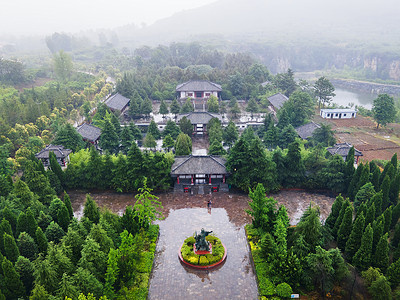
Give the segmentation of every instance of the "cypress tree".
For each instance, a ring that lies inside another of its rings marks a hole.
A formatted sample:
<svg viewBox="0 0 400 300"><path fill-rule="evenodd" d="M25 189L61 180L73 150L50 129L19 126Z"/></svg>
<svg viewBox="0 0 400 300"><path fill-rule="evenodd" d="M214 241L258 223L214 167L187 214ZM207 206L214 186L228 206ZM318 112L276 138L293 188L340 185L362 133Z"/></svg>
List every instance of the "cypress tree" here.
<svg viewBox="0 0 400 300"><path fill-rule="evenodd" d="M357 251L360 247L365 224L365 218L362 212L356 219L352 227L352 229L348 240L347 241L345 249L345 253L350 262Z"/></svg>
<svg viewBox="0 0 400 300"><path fill-rule="evenodd" d="M33 288L30 298L29 296L29 300L47 300L49 299L49 295L45 288L41 285L39 284L35 284L34 290Z"/></svg>
<svg viewBox="0 0 400 300"><path fill-rule="evenodd" d="M372 253L374 254L376 250L376 247L379 241L383 234L384 226L384 218L382 214L377 220L373 222L373 238Z"/></svg>
<svg viewBox="0 0 400 300"><path fill-rule="evenodd" d="M390 206L390 207L386 209L383 215L384 217L384 231L382 232L386 233L389 232L390 227L392 218L392 206Z"/></svg>
<svg viewBox="0 0 400 300"><path fill-rule="evenodd" d="M27 233L25 232L21 232L17 240L17 243L20 255L29 259L32 261L36 258L36 256L38 253L38 248L32 237Z"/></svg>
<svg viewBox="0 0 400 300"><path fill-rule="evenodd" d="M397 286L400 282L400 259L397 260L391 264L387 270L387 277L393 288Z"/></svg>
<svg viewBox="0 0 400 300"><path fill-rule="evenodd" d="M398 244L399 246L400 240L400 223L396 225L395 228L393 237L391 241L391 244L393 248L397 248Z"/></svg>
<svg viewBox="0 0 400 300"><path fill-rule="evenodd" d="M52 241L55 243L59 243L62 238L65 234L64 230L59 226L57 222L52 221L45 231L45 235L48 241Z"/></svg>
<svg viewBox="0 0 400 300"><path fill-rule="evenodd" d="M32 211L31 212L30 206L26 211L26 220L28 225L26 229L26 232L32 237L36 236L35 235L36 230L38 226L37 222Z"/></svg>
<svg viewBox="0 0 400 300"><path fill-rule="evenodd" d="M382 206L382 210L384 210L388 207L390 202L389 201L390 182L390 179L388 175L386 175L381 185L380 190L381 190L383 195Z"/></svg>
<svg viewBox="0 0 400 300"><path fill-rule="evenodd" d="M361 241L361 245L360 247L354 256L352 260L353 261L353 265L357 267L360 270L366 270L371 264L372 249L373 237L373 230L370 224L368 224L363 234Z"/></svg>
<svg viewBox="0 0 400 300"><path fill-rule="evenodd" d="M120 137L120 146L119 150L124 154L126 155L132 143L133 139L130 130L128 126L124 126L121 132Z"/></svg>
<svg viewBox="0 0 400 300"><path fill-rule="evenodd" d="M164 115L162 116L165 117L165 115L169 113L168 107L167 106L164 100L161 100L160 106L159 109L159 114L160 114Z"/></svg>
<svg viewBox="0 0 400 300"><path fill-rule="evenodd" d="M394 168L394 169L396 173L398 165L397 162L398 162L397 157L397 153L395 152L392 157L391 160L391 162Z"/></svg>
<svg viewBox="0 0 400 300"><path fill-rule="evenodd" d="M363 203L359 206L356 214L356 218L361 214L363 214L365 216L367 212L367 205L365 202Z"/></svg>
<svg viewBox="0 0 400 300"><path fill-rule="evenodd" d="M385 273L387 268L389 265L389 248L387 240L388 239L388 235L386 232L380 239L377 246L376 245L376 250L373 259L373 266L378 268L383 272Z"/></svg>
<svg viewBox="0 0 400 300"><path fill-rule="evenodd" d="M48 242L46 237L41 228L39 227L38 227L35 232L36 242L38 246L39 251L45 254L46 254L48 246Z"/></svg>
<svg viewBox="0 0 400 300"><path fill-rule="evenodd" d="M388 175L390 179L393 172L394 172L394 168L391 162L387 162L384 169L381 174L379 178L379 185L381 185L386 176L387 175Z"/></svg>
<svg viewBox="0 0 400 300"><path fill-rule="evenodd" d="M369 203L370 201L369 205L372 205L373 202L375 209L375 216L378 216L382 214L383 193L384 192L380 191L374 195L370 200Z"/></svg>
<svg viewBox="0 0 400 300"><path fill-rule="evenodd" d="M399 203L393 208L392 213L392 218L391 227L389 228L393 229L397 223L400 217L400 203Z"/></svg>
<svg viewBox="0 0 400 300"><path fill-rule="evenodd" d="M149 134L150 133L156 140L160 139L161 135L161 134L157 126L157 125L154 120L151 120L150 125L149 125L147 133Z"/></svg>
<svg viewBox="0 0 400 300"><path fill-rule="evenodd" d="M130 122L129 124L129 128L131 135L134 141L135 140L141 140L142 138L143 137L141 132L137 125L133 122Z"/></svg>
<svg viewBox="0 0 400 300"><path fill-rule="evenodd" d="M52 170L59 180L62 186L63 185L65 181L64 178L64 174L60 165L57 160L56 156L53 152L49 152L50 168Z"/></svg>
<svg viewBox="0 0 400 300"><path fill-rule="evenodd" d="M400 185L400 175L398 172L397 174L393 179L390 184L389 197L389 205L397 205L399 197Z"/></svg>
<svg viewBox="0 0 400 300"><path fill-rule="evenodd" d="M337 235L337 242L339 249L343 250L344 251L346 244L352 229L353 210L351 206L348 206L345 211L342 222L339 228Z"/></svg>
<svg viewBox="0 0 400 300"><path fill-rule="evenodd" d="M12 211L6 206L3 210L3 218L4 218L8 221L11 226L12 232L16 233L17 217L13 211Z"/></svg>
<svg viewBox="0 0 400 300"><path fill-rule="evenodd" d="M27 296L28 294L29 296L33 287L33 283L35 278L33 274L34 270L33 263L28 259L22 256L19 256L17 261L15 265L15 269L19 275L22 282L25 288Z"/></svg>
<svg viewBox="0 0 400 300"><path fill-rule="evenodd" d="M14 237L6 233L5 233L3 237L4 239L5 257L6 255L7 259L14 263L17 261L18 257L20 254L15 240Z"/></svg>
<svg viewBox="0 0 400 300"><path fill-rule="evenodd" d="M376 211L375 207L375 203L372 203L368 208L365 219L365 227L369 224L373 225L372 224L375 219L375 211Z"/></svg>
<svg viewBox="0 0 400 300"><path fill-rule="evenodd" d="M66 231L68 230L68 226L70 222L70 219L68 210L65 205L64 203L61 208L57 212L57 221L58 223L64 231Z"/></svg>
<svg viewBox="0 0 400 300"><path fill-rule="evenodd" d="M19 216L18 217L16 229L16 236L20 236L18 235L22 232L27 232L29 223L28 225L26 214L24 212L20 212Z"/></svg>
<svg viewBox="0 0 400 300"><path fill-rule="evenodd" d="M118 152L119 142L119 138L112 123L107 119L106 119L104 123L104 126L100 137L99 146L105 151L107 151L112 154L112 153L116 153Z"/></svg>
<svg viewBox="0 0 400 300"><path fill-rule="evenodd" d="M99 208L94 200L87 194L86 196L86 200L83 213L84 213L84 217L86 217L91 221L96 224L99 222L100 217L100 213Z"/></svg>
<svg viewBox="0 0 400 300"><path fill-rule="evenodd" d="M17 299L20 297L24 297L25 295L25 289L20 279L19 275L16 271L14 267L12 262L7 259L3 259L2 266L2 268L4 276L3 280L5 289L4 290L4 294L6 298L11 300L13 299Z"/></svg>
<svg viewBox="0 0 400 300"><path fill-rule="evenodd" d="M170 109L171 113L175 115L175 116L180 112L181 108L177 100L178 99L173 99L172 103L171 104Z"/></svg>
<svg viewBox="0 0 400 300"><path fill-rule="evenodd" d="M347 194L351 201L354 201L355 196L358 190L357 191L357 186L359 181L364 167L362 163L358 166L358 167L354 173L348 188L347 193Z"/></svg>
<svg viewBox="0 0 400 300"><path fill-rule="evenodd" d="M120 137L121 131L121 125L119 120L117 116L113 113L111 114L111 118L110 120L112 124L114 127L115 131L118 137L119 135Z"/></svg>
<svg viewBox="0 0 400 300"><path fill-rule="evenodd" d="M348 199L346 199L342 206L338 217L336 220L334 227L332 231L332 233L335 239L337 236L337 235L339 228L342 223L345 212L347 207L351 206L351 205Z"/></svg>
<svg viewBox="0 0 400 300"><path fill-rule="evenodd" d="M355 153L354 146L349 150L345 163L346 165L344 174L346 186L346 191L348 190L349 186L355 171L354 162L354 151Z"/></svg>
<svg viewBox="0 0 400 300"><path fill-rule="evenodd" d="M4 242L4 234L6 233L11 236L13 236L13 234L10 223L4 218L3 218L1 223L0 224L0 250L3 255L5 255Z"/></svg>
<svg viewBox="0 0 400 300"><path fill-rule="evenodd" d="M332 230L334 227L336 221L340 213L341 208L344 202L344 200L342 196L340 195L338 196L337 196L331 208L331 212L327 218L325 222L325 225L329 227Z"/></svg>
<svg viewBox="0 0 400 300"><path fill-rule="evenodd" d="M373 172L371 178L371 180L370 180L373 185L375 189L375 190L379 190L380 185L379 184L379 178L381 173L380 172L379 168L376 168Z"/></svg>
<svg viewBox="0 0 400 300"><path fill-rule="evenodd" d="M64 199L63 197L64 203L67 209L69 214L69 218L72 220L73 216L74 218L73 211L69 195L65 192L64 193Z"/></svg>
<svg viewBox="0 0 400 300"><path fill-rule="evenodd" d="M361 173L360 178L357 184L357 192L359 191L361 187L362 187L369 182L369 177L370 173L369 169L369 165L367 162L363 167L363 169Z"/></svg>
<svg viewBox="0 0 400 300"><path fill-rule="evenodd" d="M359 188L357 193L355 197L354 204L355 210L357 211L360 204L365 203L373 197L376 193L374 189L372 184L369 182Z"/></svg>

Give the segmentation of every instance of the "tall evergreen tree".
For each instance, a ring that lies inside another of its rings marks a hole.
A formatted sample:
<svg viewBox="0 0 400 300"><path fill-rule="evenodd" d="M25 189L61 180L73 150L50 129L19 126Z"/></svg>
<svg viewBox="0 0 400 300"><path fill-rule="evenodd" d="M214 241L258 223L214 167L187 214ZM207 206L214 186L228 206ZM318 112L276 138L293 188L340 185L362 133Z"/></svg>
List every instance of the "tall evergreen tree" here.
<svg viewBox="0 0 400 300"><path fill-rule="evenodd" d="M193 132L193 126L190 120L185 116L179 120L179 126L181 131L189 136L191 136Z"/></svg>
<svg viewBox="0 0 400 300"><path fill-rule="evenodd" d="M35 234L36 244L37 242L39 252L46 254L48 246L48 242L46 237L41 228L39 226L36 230Z"/></svg>
<svg viewBox="0 0 400 300"><path fill-rule="evenodd" d="M3 259L2 264L2 269L4 276L3 280L5 288L4 293L7 299L13 300L14 299L18 299L25 296L25 290L20 278L19 274L16 271L14 267L12 262L7 259Z"/></svg>
<svg viewBox="0 0 400 300"><path fill-rule="evenodd" d="M85 217L86 217L91 221L96 224L99 222L100 216L100 212L99 208L96 203L92 198L91 196L87 194L86 196L86 200L83 212L84 216Z"/></svg>
<svg viewBox="0 0 400 300"><path fill-rule="evenodd" d="M14 263L17 261L18 257L20 254L15 240L14 237L6 233L4 233L3 237L4 241L4 245L5 257L9 260Z"/></svg>
<svg viewBox="0 0 400 300"><path fill-rule="evenodd" d="M365 270L371 265L372 255L373 232L373 230L370 224L368 224L363 234L361 241L361 245L360 247L354 256L352 260L353 261L353 265L355 266L360 270Z"/></svg>
<svg viewBox="0 0 400 300"><path fill-rule="evenodd" d="M119 138L114 128L114 127L108 119L106 119L104 125L100 138L99 145L102 149L102 150L107 151L112 154L118 152L119 144Z"/></svg>
<svg viewBox="0 0 400 300"><path fill-rule="evenodd" d="M133 141L133 136L132 138L131 132L128 126L124 126L121 132L120 137L120 144L119 149L122 153L126 155Z"/></svg>
<svg viewBox="0 0 400 300"><path fill-rule="evenodd" d="M38 226L37 222L30 208L30 206L26 211L26 220L28 225L25 231L32 237L36 236L35 235L36 230Z"/></svg>
<svg viewBox="0 0 400 300"><path fill-rule="evenodd" d="M373 227L373 239L372 250L372 254L374 254L376 250L376 247L378 243L384 232L384 218L382 214L381 216L379 216L377 220L374 221L372 225Z"/></svg>
<svg viewBox="0 0 400 300"><path fill-rule="evenodd" d="M345 252L346 256L351 263L353 257L361 245L361 241L364 229L365 223L365 218L363 213L361 213L356 219L352 227L352 229L349 238L346 243Z"/></svg>
<svg viewBox="0 0 400 300"><path fill-rule="evenodd" d="M167 115L169 112L168 108L164 100L161 100L159 111L159 114L161 114L163 115L164 118L166 114Z"/></svg>
<svg viewBox="0 0 400 300"><path fill-rule="evenodd" d="M338 196L337 196L331 208L331 212L327 218L325 222L325 225L329 227L332 230L334 227L336 221L339 216L341 208L344 202L344 200L342 196L340 195Z"/></svg>
<svg viewBox="0 0 400 300"><path fill-rule="evenodd" d="M390 188L390 179L388 175L386 175L381 185L382 196L382 210L384 210L389 206L390 202L389 196Z"/></svg>
<svg viewBox="0 0 400 300"><path fill-rule="evenodd" d="M167 135L169 135L175 140L181 131L181 130L177 124L171 120L168 120L166 125L162 133L163 138L164 137Z"/></svg>
<svg viewBox="0 0 400 300"><path fill-rule="evenodd" d="M189 97L182 106L180 110L180 113L185 114L183 113L188 113L194 111L193 105L191 100Z"/></svg>
<svg viewBox="0 0 400 300"><path fill-rule="evenodd" d="M365 220L365 228L370 223L372 227L372 224L375 219L375 215L376 210L375 207L375 203L373 203L368 207Z"/></svg>
<svg viewBox="0 0 400 300"><path fill-rule="evenodd" d="M63 197L64 203L68 211L70 219L72 220L73 216L74 218L73 211L69 195L65 192L64 193L64 199Z"/></svg>
<svg viewBox="0 0 400 300"><path fill-rule="evenodd" d="M180 133L177 138L175 144L175 153L177 156L180 155L190 155L192 152L192 143L191 138L187 135L183 133Z"/></svg>
<svg viewBox="0 0 400 300"><path fill-rule="evenodd" d="M180 112L181 108L177 100L178 99L174 99L171 104L170 109L171 113L175 115L176 118L176 115Z"/></svg>
<svg viewBox="0 0 400 300"><path fill-rule="evenodd" d="M148 98L146 98L146 99L142 101L140 108L141 114L142 114L148 117L152 112L152 103L150 99Z"/></svg>
<svg viewBox="0 0 400 300"><path fill-rule="evenodd" d="M142 132L141 134L140 130L136 124L132 122L129 123L129 128L131 135L134 140L141 140L142 138Z"/></svg>
<svg viewBox="0 0 400 300"><path fill-rule="evenodd" d="M30 295L31 291L33 287L34 277L33 275L34 269L33 263L28 259L22 256L19 256L17 261L15 265L15 269L17 273L18 273L23 284L27 295Z"/></svg>
<svg viewBox="0 0 400 300"><path fill-rule="evenodd" d="M70 149L74 151L77 151L83 148L84 148L85 144L82 138L82 137L71 124L67 123L65 125L61 126L59 130L57 132L55 138L52 143L53 144L58 145L62 145L66 148Z"/></svg>
<svg viewBox="0 0 400 300"><path fill-rule="evenodd" d="M337 241L339 249L343 250L344 252L345 248L346 244L351 232L352 228L352 226L353 210L351 206L348 206L345 211L342 222L339 228L337 236Z"/></svg>
<svg viewBox="0 0 400 300"><path fill-rule="evenodd" d="M360 179L362 171L363 171L364 165L361 163L357 168L355 172L354 173L348 188L347 193L348 196L351 201L354 201L354 199L358 191L357 188L358 183Z"/></svg>
<svg viewBox="0 0 400 300"><path fill-rule="evenodd" d="M347 197L344 203L343 203L338 217L337 218L334 226L332 232L333 237L337 238L337 234L341 224L342 224L343 218L347 207L351 206L351 205L348 198Z"/></svg>
<svg viewBox="0 0 400 300"><path fill-rule="evenodd" d="M22 210L19 215L18 217L16 229L16 236L19 236L20 233L25 231L26 232L28 228L29 225L27 221L26 215Z"/></svg>
<svg viewBox="0 0 400 300"><path fill-rule="evenodd" d="M157 126L157 125L154 120L151 120L150 125L149 125L147 133L150 133L156 140L160 139L161 135L161 134Z"/></svg>
<svg viewBox="0 0 400 300"><path fill-rule="evenodd" d="M400 174L397 172L396 176L392 179L390 183L389 198L389 205L393 205L393 206L397 205L399 199L400 183Z"/></svg>
<svg viewBox="0 0 400 300"><path fill-rule="evenodd" d="M286 187L295 187L299 186L299 184L303 182L305 174L305 168L302 159L300 151L299 142L294 142L289 145L288 152L285 158L285 168L284 172L285 172L283 180L283 185Z"/></svg>
<svg viewBox="0 0 400 300"><path fill-rule="evenodd" d="M377 246L376 245L376 250L373 259L373 266L378 268L383 272L385 273L389 265L389 246L387 241L388 239L388 235L386 232L380 239Z"/></svg>
<svg viewBox="0 0 400 300"><path fill-rule="evenodd" d="M50 169L52 170L59 180L62 186L63 185L65 184L64 175L64 174L59 163L58 162L56 157L54 153L50 151L49 153Z"/></svg>
<svg viewBox="0 0 400 300"><path fill-rule="evenodd" d="M391 206L385 210L383 214L384 218L384 233L388 233L389 232L392 219L392 206Z"/></svg>

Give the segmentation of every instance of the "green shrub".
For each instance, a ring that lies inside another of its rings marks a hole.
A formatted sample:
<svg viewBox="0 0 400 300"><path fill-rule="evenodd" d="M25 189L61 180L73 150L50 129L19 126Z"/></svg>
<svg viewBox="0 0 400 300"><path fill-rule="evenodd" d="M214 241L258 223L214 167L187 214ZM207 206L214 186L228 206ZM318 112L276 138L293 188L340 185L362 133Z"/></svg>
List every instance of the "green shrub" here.
<svg viewBox="0 0 400 300"><path fill-rule="evenodd" d="M191 245L193 246L196 242L195 238L192 236L190 237L189 237L186 239L185 239L184 243L190 246Z"/></svg>
<svg viewBox="0 0 400 300"><path fill-rule="evenodd" d="M286 298L290 298L290 297L292 293L292 289L289 284L285 283L280 283L282 284L278 284L276 288L276 292L279 297Z"/></svg>
<svg viewBox="0 0 400 300"><path fill-rule="evenodd" d="M199 265L204 266L209 265L210 263L208 259L207 260L206 256L200 256L200 258Z"/></svg>
<svg viewBox="0 0 400 300"><path fill-rule="evenodd" d="M259 287L260 293L261 295L270 296L274 295L276 291L275 292L275 287L273 283L267 278L263 276L259 276L258 278L259 282Z"/></svg>

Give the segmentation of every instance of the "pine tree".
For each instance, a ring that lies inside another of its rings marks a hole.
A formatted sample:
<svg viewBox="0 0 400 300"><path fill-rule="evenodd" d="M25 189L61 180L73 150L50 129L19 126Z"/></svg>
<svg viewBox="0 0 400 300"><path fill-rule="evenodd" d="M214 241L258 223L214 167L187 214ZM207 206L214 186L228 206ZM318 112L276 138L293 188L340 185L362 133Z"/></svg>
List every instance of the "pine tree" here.
<svg viewBox="0 0 400 300"><path fill-rule="evenodd" d="M351 206L348 206L345 211L342 222L339 228L337 235L337 242L339 249L341 249L343 252L346 246L347 241L350 235L352 228L352 226L353 210Z"/></svg>
<svg viewBox="0 0 400 300"><path fill-rule="evenodd" d="M57 177L62 186L65 182L64 178L64 174L59 163L58 162L56 157L54 153L50 151L49 154L50 168L54 173Z"/></svg>
<svg viewBox="0 0 400 300"><path fill-rule="evenodd" d="M373 266L378 268L383 272L385 273L387 268L389 265L389 246L387 241L388 239L388 235L386 232L380 239L377 246L376 245L376 250L373 259Z"/></svg>
<svg viewBox="0 0 400 300"><path fill-rule="evenodd" d="M62 299L74 299L78 296L78 292L69 275L65 273L64 273L61 280L59 284L59 288L57 291L57 295Z"/></svg>
<svg viewBox="0 0 400 300"><path fill-rule="evenodd" d="M396 225L395 228L392 240L391 239L391 244L393 248L397 248L400 242L400 223Z"/></svg>
<svg viewBox="0 0 400 300"><path fill-rule="evenodd" d="M120 136L121 132L121 125L118 117L113 113L112 113L110 117L110 121L113 126L116 133L118 137Z"/></svg>
<svg viewBox="0 0 400 300"><path fill-rule="evenodd" d="M400 203L399 203L393 208L392 213L392 220L390 228L393 229L397 223L400 217Z"/></svg>
<svg viewBox="0 0 400 300"><path fill-rule="evenodd" d="M3 259L2 264L2 268L4 276L3 280L4 282L5 289L4 290L4 294L6 298L11 300L13 299L17 299L20 297L24 297L25 295L25 290L20 278L19 274L16 271L13 265L12 261L11 261L7 259Z"/></svg>
<svg viewBox="0 0 400 300"><path fill-rule="evenodd" d="M38 226L37 222L30 208L30 206L26 211L26 220L28 225L25 231L32 237L36 236L35 235L36 230Z"/></svg>
<svg viewBox="0 0 400 300"><path fill-rule="evenodd" d="M400 281L400 259L398 259L398 260L392 263L387 270L387 277L393 288L399 285Z"/></svg>
<svg viewBox="0 0 400 300"><path fill-rule="evenodd" d="M368 182L359 188L357 193L355 197L354 204L355 210L357 211L359 206L363 203L365 203L370 199L376 194L374 189L372 183Z"/></svg>
<svg viewBox="0 0 400 300"><path fill-rule="evenodd" d="M371 182L373 185L375 190L379 190L380 185L379 184L379 179L381 172L380 174L380 169L377 167L373 172L371 178Z"/></svg>
<svg viewBox="0 0 400 300"><path fill-rule="evenodd" d="M285 157L285 167L286 165L285 173L283 181L283 185L286 187L295 187L302 183L304 179L305 173L305 169L304 164L302 160L299 143L297 141L290 144L289 146L287 155Z"/></svg>
<svg viewBox="0 0 400 300"><path fill-rule="evenodd" d="M337 236L338 231L343 220L344 215L347 207L351 206L351 205L348 199L346 199L342 206L338 217L337 218L334 226L332 232L333 237L336 238Z"/></svg>
<svg viewBox="0 0 400 300"><path fill-rule="evenodd" d="M46 229L45 234L46 237L49 242L53 242L56 244L60 242L62 238L65 234L65 232L59 225L59 224L53 221L52 221Z"/></svg>
<svg viewBox="0 0 400 300"><path fill-rule="evenodd" d="M351 261L351 260L361 245L361 241L364 229L365 219L365 218L362 212L356 219L352 227L352 229L348 240L347 241L345 249L345 253L347 258Z"/></svg>
<svg viewBox="0 0 400 300"><path fill-rule="evenodd" d="M151 133L147 133L147 134L144 139L143 142L143 146L147 148L153 148L155 149L157 145L157 143L154 137Z"/></svg>
<svg viewBox="0 0 400 300"><path fill-rule="evenodd" d="M372 228L370 224L368 224L363 234L361 241L361 245L360 247L354 256L352 260L354 266L355 266L360 270L366 270L371 264L372 250L373 236L373 232Z"/></svg>
<svg viewBox="0 0 400 300"><path fill-rule="evenodd" d="M161 135L161 134L157 126L157 125L154 120L151 120L150 124L147 131L148 135L150 133L156 140L160 139Z"/></svg>
<svg viewBox="0 0 400 300"><path fill-rule="evenodd" d="M16 229L16 236L20 236L18 235L22 232L26 232L28 229L29 224L28 224L27 220L26 215L24 212L20 212L19 216L18 217Z"/></svg>
<svg viewBox="0 0 400 300"><path fill-rule="evenodd" d="M386 176L389 176L389 179L392 178L395 173L394 167L390 161L388 162L387 162L384 169L381 174L379 178L379 184L382 185L382 183Z"/></svg>
<svg viewBox="0 0 400 300"><path fill-rule="evenodd" d="M169 113L168 107L167 106L164 100L161 100L159 111L159 115L160 114L164 115L162 116L165 117L165 115Z"/></svg>
<svg viewBox="0 0 400 300"><path fill-rule="evenodd" d="M178 99L174 99L171 104L170 109L171 113L175 115L176 118L176 115L180 112L181 108L177 100Z"/></svg>
<svg viewBox="0 0 400 300"><path fill-rule="evenodd" d="M176 139L179 134L181 131L181 130L177 124L171 120L168 120L166 125L162 133L163 138L164 137L169 134L173 139Z"/></svg>
<svg viewBox="0 0 400 300"><path fill-rule="evenodd" d="M100 218L100 212L99 208L96 203L91 197L91 196L87 194L86 196L86 200L83 213L84 213L84 217L86 217L92 222L95 224L96 224L99 222Z"/></svg>
<svg viewBox="0 0 400 300"><path fill-rule="evenodd" d="M4 218L3 218L0 224L0 252L4 254L5 255L4 243L4 239L3 237L4 233L6 233L11 236L13 235L13 234L10 223Z"/></svg>
<svg viewBox="0 0 400 300"><path fill-rule="evenodd" d="M346 184L346 191L347 191L354 173L355 172L354 161L354 151L355 153L354 146L349 150L347 157L346 158L345 165L346 163L345 171L344 175Z"/></svg>
<svg viewBox="0 0 400 300"><path fill-rule="evenodd" d="M33 261L36 257L38 253L38 248L32 237L28 234L25 232L21 232L17 240L17 244L19 251L20 255L29 259Z"/></svg>
<svg viewBox="0 0 400 300"><path fill-rule="evenodd" d="M194 110L192 102L190 98L188 98L182 106L180 110L180 113L183 114L191 112Z"/></svg>
<svg viewBox="0 0 400 300"><path fill-rule="evenodd" d="M126 176L131 186L130 187L131 190L135 190L142 185L144 170L144 158L142 153L139 148L135 142L133 142L128 152L127 159L127 174L120 174L120 176Z"/></svg>
<svg viewBox="0 0 400 300"><path fill-rule="evenodd" d="M210 146L208 152L209 155L225 155L226 153L226 152L221 143L220 141L214 140Z"/></svg>
<svg viewBox="0 0 400 300"><path fill-rule="evenodd" d="M373 222L373 238L372 253L374 254L376 250L376 247L379 241L383 234L384 226L384 219L383 215L382 215L378 217L378 219Z"/></svg>
<svg viewBox="0 0 400 300"><path fill-rule="evenodd" d="M129 128L131 135L134 140L141 140L142 138L142 134L140 130L136 124L132 122L129 123Z"/></svg>
<svg viewBox="0 0 400 300"><path fill-rule="evenodd" d="M361 174L363 170L364 167L362 163L357 167L357 168L353 175L347 191L347 194L351 201L354 201L355 196L358 191L357 189L357 185L361 176Z"/></svg>
<svg viewBox="0 0 400 300"><path fill-rule="evenodd" d="M4 241L4 245L5 257L9 260L14 263L17 261L18 257L20 254L15 240L14 237L6 233L5 232L3 237Z"/></svg>
<svg viewBox="0 0 400 300"><path fill-rule="evenodd" d="M384 228L383 232L385 233L389 232L390 227L392 219L392 206L391 206L385 210L383 214L384 218Z"/></svg>
<svg viewBox="0 0 400 300"><path fill-rule="evenodd" d="M166 135L164 139L163 140L162 148L166 151L170 151L174 146L174 141L170 134Z"/></svg>
<svg viewBox="0 0 400 300"><path fill-rule="evenodd" d="M148 98L146 98L142 103L140 107L140 113L146 116L150 116L150 115L152 112L152 103L150 99Z"/></svg>
<svg viewBox="0 0 400 300"><path fill-rule="evenodd" d="M119 149L122 153L126 155L132 143L133 139L131 132L128 126L124 126L121 132L120 137L120 144Z"/></svg>
<svg viewBox="0 0 400 300"><path fill-rule="evenodd" d="M36 242L38 246L39 252L46 254L48 246L48 242L46 237L41 228L39 226L36 230L35 235Z"/></svg>
<svg viewBox="0 0 400 300"><path fill-rule="evenodd" d="M180 133L177 138L175 144L175 153L177 156L182 155L190 155L192 152L192 143L191 138L187 135L183 133Z"/></svg>
<svg viewBox="0 0 400 300"><path fill-rule="evenodd" d="M69 195L65 192L64 193L64 199L63 197L64 203L68 211L70 219L74 218L73 211Z"/></svg>
<svg viewBox="0 0 400 300"><path fill-rule="evenodd" d="M229 121L228 126L224 128L223 133L223 137L224 145L226 145L230 148L232 147L237 140L238 138L238 131L235 124L231 121Z"/></svg>
<svg viewBox="0 0 400 300"><path fill-rule="evenodd" d="M102 150L107 151L112 154L118 152L119 144L119 138L116 132L114 127L108 119L106 119L104 125L100 138L99 145L102 149Z"/></svg>
<svg viewBox="0 0 400 300"><path fill-rule="evenodd" d="M389 197L389 205L397 205L399 197L400 185L400 173L397 173L395 177L393 179L390 184Z"/></svg>
<svg viewBox="0 0 400 300"><path fill-rule="evenodd" d="M382 191L380 191L374 195L370 200L368 204L370 207L373 203L374 204L375 210L375 216L378 216L382 214L382 209L383 195Z"/></svg>
<svg viewBox="0 0 400 300"><path fill-rule="evenodd" d="M61 207L62 208L58 210L57 215L57 221L58 223L65 232L68 230L68 226L70 222L70 218L69 213L67 208L64 203Z"/></svg>
<svg viewBox="0 0 400 300"><path fill-rule="evenodd" d="M219 113L220 111L219 105L217 97L213 96L211 96L207 101L207 108L208 112L215 113Z"/></svg>
<svg viewBox="0 0 400 300"><path fill-rule="evenodd" d="M17 261L15 265L15 269L17 273L18 273L23 284L27 295L30 295L31 291L33 287L34 277L33 275L34 269L33 263L28 259L22 256L19 256Z"/></svg>

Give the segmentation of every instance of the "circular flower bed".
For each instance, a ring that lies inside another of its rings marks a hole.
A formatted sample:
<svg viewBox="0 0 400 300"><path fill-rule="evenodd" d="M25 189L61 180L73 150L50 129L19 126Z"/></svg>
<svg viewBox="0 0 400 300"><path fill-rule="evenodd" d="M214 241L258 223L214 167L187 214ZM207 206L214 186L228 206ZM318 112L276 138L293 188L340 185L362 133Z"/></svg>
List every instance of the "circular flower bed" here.
<svg viewBox="0 0 400 300"><path fill-rule="evenodd" d="M208 235L206 239L211 245L212 252L209 254L195 254L194 251L194 247L193 247L196 242L194 237L188 237L184 242L180 250L179 256L184 263L191 266L201 268L207 268L214 267L218 265L223 262L226 257L226 251L225 246L221 243L220 239L214 236Z"/></svg>

